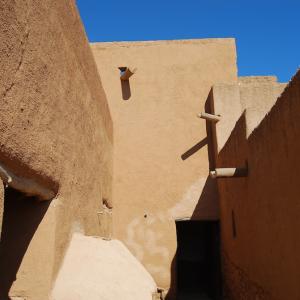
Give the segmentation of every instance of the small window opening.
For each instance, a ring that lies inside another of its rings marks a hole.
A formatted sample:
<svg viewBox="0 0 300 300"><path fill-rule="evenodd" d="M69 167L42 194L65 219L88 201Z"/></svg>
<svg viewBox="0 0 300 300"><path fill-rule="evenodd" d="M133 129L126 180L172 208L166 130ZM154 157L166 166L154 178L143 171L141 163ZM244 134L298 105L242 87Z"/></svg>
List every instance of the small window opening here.
<svg viewBox="0 0 300 300"><path fill-rule="evenodd" d="M52 201L40 201L35 197L30 197L23 193L12 188L6 188L4 195L4 207L2 228L0 246L0 299L9 299L8 295L12 285L16 281L22 276L18 274L19 269L25 255L33 237L49 206Z"/></svg>

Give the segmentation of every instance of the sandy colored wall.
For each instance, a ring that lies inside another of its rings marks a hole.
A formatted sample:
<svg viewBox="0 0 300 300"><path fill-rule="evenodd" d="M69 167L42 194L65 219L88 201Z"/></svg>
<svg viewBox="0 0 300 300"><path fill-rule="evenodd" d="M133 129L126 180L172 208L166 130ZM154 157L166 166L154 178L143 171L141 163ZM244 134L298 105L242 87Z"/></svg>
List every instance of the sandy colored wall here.
<svg viewBox="0 0 300 300"><path fill-rule="evenodd" d="M195 116L204 109L206 99L212 85L219 82L236 82L237 78L235 44L233 39L214 39L207 40L107 43L92 44L92 48L108 100L114 124L114 159L113 198L114 202L113 215L114 236L122 240L155 278L158 285L166 288L170 288L170 273L174 271L174 257L176 250L176 235L175 220L184 218L201 219L218 219L218 209L214 186L208 178L208 160L205 122ZM122 89L118 67L131 66L137 68L136 74L129 80L130 88L124 84Z"/></svg>
<svg viewBox="0 0 300 300"><path fill-rule="evenodd" d="M70 236L73 231L81 231L88 235L99 235L98 211L102 210L102 199L111 202L111 169L112 125L106 99L92 54L73 0L38 0L18 1L0 0L0 98L1 102L0 115L0 164L22 178L34 178L41 184L54 190L57 196L52 202L29 204L20 210L12 210L4 215L6 240L1 242L2 253L9 253L10 257L1 256L1 292L5 293L4 289L10 289L11 296L24 296L27 300L35 299L42 300L46 299L61 263ZM20 244L14 247L10 238L13 233ZM10 221L14 217L15 223Z"/></svg>
<svg viewBox="0 0 300 300"><path fill-rule="evenodd" d="M274 105L278 97L284 89L286 84L277 82L277 78L273 76L251 76L247 77L239 77L238 83L228 84L218 84L214 85L209 95L208 104L213 114L221 115L221 121L214 124L209 124L213 132L213 140L212 142L215 154L215 159L226 143L236 125L236 123L243 114L245 114L246 137L248 137Z"/></svg>
<svg viewBox="0 0 300 300"><path fill-rule="evenodd" d="M256 129L248 136L249 129L252 123L247 118L247 110L239 119L229 139L219 154L218 166L238 165L248 160L249 174L247 178L233 179L218 179L222 230L223 263L225 279L225 290L230 299L296 299L300 298L299 279L300 262L299 257L300 245L298 237L299 219L300 208L298 202L298 182L300 166L299 154L300 146L298 139L300 132L300 73L298 73Z"/></svg>

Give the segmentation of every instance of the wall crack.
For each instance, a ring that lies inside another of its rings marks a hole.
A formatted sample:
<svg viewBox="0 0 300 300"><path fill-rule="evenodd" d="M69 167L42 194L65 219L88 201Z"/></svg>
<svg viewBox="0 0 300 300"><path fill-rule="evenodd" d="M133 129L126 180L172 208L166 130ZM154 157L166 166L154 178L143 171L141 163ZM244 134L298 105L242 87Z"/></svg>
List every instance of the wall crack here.
<svg viewBox="0 0 300 300"><path fill-rule="evenodd" d="M4 92L2 94L2 99L3 101L11 90L12 90L16 83L15 80L23 64L24 60L25 53L26 51L30 33L30 30L28 25L29 21L29 11L28 2L27 5L27 14L25 22L25 33L22 40L21 41L20 45L21 49L21 53L19 61L17 67L13 76L13 79L9 86L5 88Z"/></svg>

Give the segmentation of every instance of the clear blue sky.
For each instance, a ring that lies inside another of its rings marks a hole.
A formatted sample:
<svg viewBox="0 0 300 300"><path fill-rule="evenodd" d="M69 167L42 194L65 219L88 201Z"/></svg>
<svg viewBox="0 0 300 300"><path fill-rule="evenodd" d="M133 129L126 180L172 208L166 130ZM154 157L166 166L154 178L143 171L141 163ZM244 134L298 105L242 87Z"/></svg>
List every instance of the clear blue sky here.
<svg viewBox="0 0 300 300"><path fill-rule="evenodd" d="M86 29L87 34L90 41L120 41L178 39L208 38L221 37L236 37L237 44L239 75L277 75L281 82L288 81L300 65L300 0L185 0L77 0L77 4Z"/></svg>

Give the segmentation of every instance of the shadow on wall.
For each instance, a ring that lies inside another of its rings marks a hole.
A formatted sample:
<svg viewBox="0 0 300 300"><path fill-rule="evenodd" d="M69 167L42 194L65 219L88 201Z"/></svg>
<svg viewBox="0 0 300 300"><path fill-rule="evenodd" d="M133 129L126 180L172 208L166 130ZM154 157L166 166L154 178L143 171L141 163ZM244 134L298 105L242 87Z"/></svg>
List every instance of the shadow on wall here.
<svg viewBox="0 0 300 300"><path fill-rule="evenodd" d="M177 262L176 264L177 257L178 249L177 249L174 257L171 264L171 281L169 290L166 296L166 300L176 300L177 294Z"/></svg>
<svg viewBox="0 0 300 300"><path fill-rule="evenodd" d="M131 96L131 89L129 80L120 80L121 82L122 96L123 100L129 100Z"/></svg>
<svg viewBox="0 0 300 300"><path fill-rule="evenodd" d="M203 139L199 142L193 146L184 153L181 155L181 159L184 160L188 159L188 158L194 154L206 145L207 145L207 140L208 140L206 136L204 139Z"/></svg>
<svg viewBox="0 0 300 300"><path fill-rule="evenodd" d="M218 196L217 185L216 181L208 176L205 183L194 211L191 217L190 221L194 221L198 220L203 219L203 212L207 213L211 206L211 201L218 202ZM207 145L208 149L209 170L215 169L215 157L213 139L214 133L212 125L209 121L206 121L206 128L207 136L204 138L181 155L181 159L184 161L193 155L205 146ZM178 248L172 261L171 268L171 285L168 293L165 300L175 300L178 294L177 287L177 262ZM215 292L214 299L221 299L221 284L220 263L217 258L215 268L216 271L214 281L216 291ZM207 100L205 104L205 111L208 113L212 113L212 92L210 92L208 96ZM214 249L216 257L219 257L219 248ZM220 236L216 236L217 239Z"/></svg>
<svg viewBox="0 0 300 300"><path fill-rule="evenodd" d="M0 300L10 300L8 294L13 283L16 279L16 275L18 271L28 247L38 227L49 207L51 201L38 202L35 197L28 197L24 194L13 189L5 189L5 192L3 222L0 246Z"/></svg>
<svg viewBox="0 0 300 300"><path fill-rule="evenodd" d="M223 205L221 213L221 221L223 225L221 233L222 249L223 287L224 299L272 299L272 296L257 282L250 277L243 264L250 257L253 262L252 267L257 265L255 259L257 254L263 253L263 245L258 238L267 242L266 236L271 236L274 229L276 240L279 240L279 231L273 228L277 222L271 222L271 227L267 229L268 225L267 219L270 214L277 220L281 220L280 227L282 226L282 209L277 216L272 211L272 207L278 207L273 196L269 198L264 193L268 188L265 180L266 176L264 170L261 166L265 165L266 159L270 161L270 167L274 166L274 150L272 150L272 155L267 151L267 157L261 156L262 142L260 145L256 144L254 150L248 152L249 141L247 141L246 116L244 111L238 120L226 143L220 152L219 157L219 164L223 166L230 165L243 165L252 154L258 167L258 173L253 174L253 165L250 158L251 169L248 177L231 180L224 180L219 183L219 188ZM249 194L259 185L261 185L259 196L255 195L249 198ZM260 203L267 202L271 199L272 205L264 205L260 206L252 200L257 200L258 198ZM271 176L271 190L275 191L276 187L272 185L276 182L276 176ZM278 146L278 140L273 139L275 146L271 147L267 144L266 149L274 149ZM246 247L248 252L247 259L238 255L245 252ZM267 214L263 215L261 207L267 207ZM281 187L283 182L279 182L276 186ZM278 161L284 161L283 155ZM253 222L253 215L255 215L255 225ZM249 137L256 133L257 128ZM251 180L256 183L251 186ZM285 299L294 299L292 296ZM268 244L265 249L270 249ZM285 191L283 196L287 197ZM245 234L250 232L251 230L251 235ZM259 264L257 268L261 271ZM277 168L283 171L284 168ZM251 236L256 238L251 240ZM272 252L275 253L275 247ZM271 172L268 174L275 174Z"/></svg>
<svg viewBox="0 0 300 300"><path fill-rule="evenodd" d="M206 218L204 217L209 218L206 216L210 214L212 219L214 212L211 210L215 209L212 204L212 201L214 204L218 202L217 184L215 179L214 181L209 175L207 178L196 206L191 217L191 220L198 220ZM204 211L207 215L202 215Z"/></svg>
<svg viewBox="0 0 300 300"><path fill-rule="evenodd" d="M215 158L217 153L216 152L216 146L214 142L216 139L216 134L215 129L216 131L215 123L209 122L211 121L206 120L206 128L208 143L208 151L209 169L210 171L215 169L216 167L216 160ZM211 89L205 103L205 112L210 114L214 114L212 89Z"/></svg>
<svg viewBox="0 0 300 300"><path fill-rule="evenodd" d="M215 153L213 141L214 132L213 131L212 125L213 124L208 121L206 121L206 128L207 136L201 140L181 155L181 160L185 160L192 156L193 155L205 146L207 145L208 149L209 170L210 169L211 170L215 168ZM207 98L207 100L205 104L205 112L208 113L213 113L212 105L212 90L211 90Z"/></svg>
<svg viewBox="0 0 300 300"><path fill-rule="evenodd" d="M211 286L206 287L213 290L213 294L211 299L218 300L222 299L222 286L221 267L221 263L219 237L219 229L216 228L214 234L216 235L211 237L214 242L215 247L211 249L213 251L212 256L214 258L212 268L207 275L210 280ZM217 189L216 182L212 178L208 177L206 181L205 185L202 191L197 205L189 221L195 221L204 220L203 215L203 211L205 211L209 208L210 202L213 198L213 201L218 201L217 196L218 198L216 187ZM166 300L173 300L177 299L179 290L178 289L178 268L177 264L178 248L171 264L171 283L169 291L166 297ZM201 279L199 278L199 286L201 283ZM201 273L199 269L199 276ZM181 277L185 276L184 273ZM185 275L189 278L188 274Z"/></svg>

